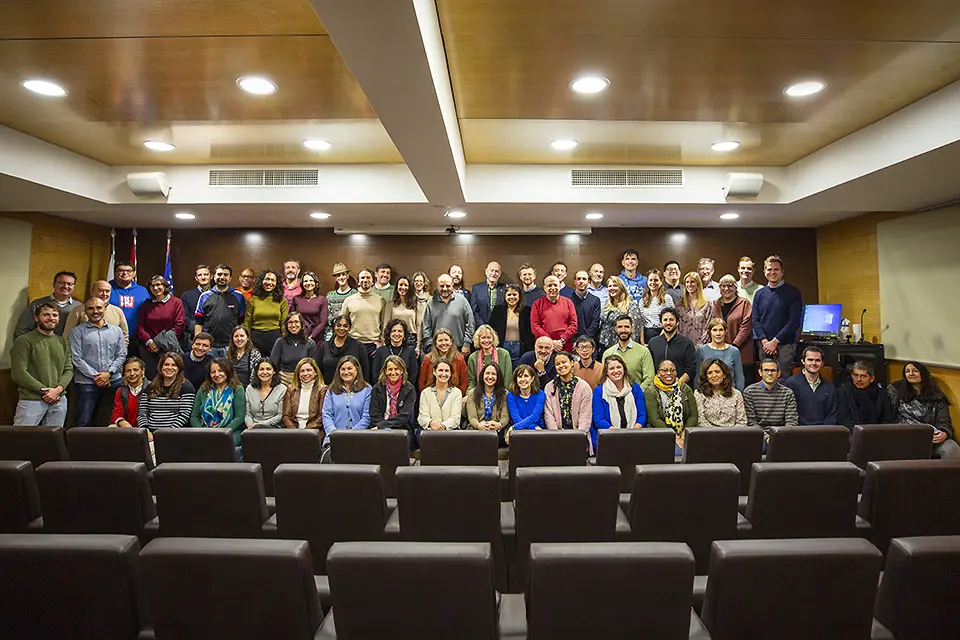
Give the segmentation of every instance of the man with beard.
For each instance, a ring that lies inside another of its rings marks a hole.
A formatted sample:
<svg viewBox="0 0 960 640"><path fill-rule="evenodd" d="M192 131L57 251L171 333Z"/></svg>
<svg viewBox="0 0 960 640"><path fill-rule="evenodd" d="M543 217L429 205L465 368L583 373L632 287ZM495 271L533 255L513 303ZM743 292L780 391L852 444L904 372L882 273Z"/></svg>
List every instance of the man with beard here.
<svg viewBox="0 0 960 640"><path fill-rule="evenodd" d="M288 259L283 263L284 280L282 292L287 301L288 305L292 305L294 298L302 294L302 288L300 278L301 266L299 261L294 259Z"/></svg>
<svg viewBox="0 0 960 640"><path fill-rule="evenodd" d="M850 381L840 386L837 393L837 422L847 427L852 432L855 424L887 424L895 422L896 415L889 396L875 381L873 366L864 361L856 361L853 365Z"/></svg>
<svg viewBox="0 0 960 640"><path fill-rule="evenodd" d="M17 426L63 426L67 407L65 390L74 375L70 350L65 339L55 333L60 317L60 311L56 302L40 302L36 309L34 317L36 328L28 333L17 338L11 350L11 378L18 388L19 398L13 424Z"/></svg>
<svg viewBox="0 0 960 640"><path fill-rule="evenodd" d="M84 304L87 321L74 328L70 334L69 341L74 372L74 390L76 394L76 427L109 425L112 406L116 390L121 384L123 364L127 354L127 343L120 328L105 322L105 302L98 297L91 297Z"/></svg>
<svg viewBox="0 0 960 640"><path fill-rule="evenodd" d="M452 280L452 292L454 295L464 297L469 304L471 301L471 293L463 287L463 271L461 266L454 264L449 268L448 273Z"/></svg>
<svg viewBox="0 0 960 640"><path fill-rule="evenodd" d="M53 283L53 291L50 295L31 301L27 308L22 313L15 330L15 336L25 335L33 331L37 326L35 321L36 311L40 304L44 302L49 302L56 305L59 311L59 322L54 332L58 335L63 335L67 318L70 312L77 306L82 306L81 302L72 297L77 278L73 272L60 271L55 275Z"/></svg>
<svg viewBox="0 0 960 640"><path fill-rule="evenodd" d="M522 290L525 304L530 308L539 299L545 296L544 290L536 284L536 280L537 274L534 265L529 263L524 263L519 268L517 274L517 278Z"/></svg>
<svg viewBox="0 0 960 640"><path fill-rule="evenodd" d="M537 372L538 378L541 388L544 388L548 382L552 381L556 376L556 369L554 361L555 349L554 341L547 337L539 337L535 343L534 350L524 353L521 357L519 363L531 366Z"/></svg>
<svg viewBox="0 0 960 640"><path fill-rule="evenodd" d="M618 344L608 348L601 358L605 361L610 355L619 355L627 366L627 371L634 382L645 388L652 382L655 375L654 361L650 351L646 346L637 343L632 339L633 333L632 319L626 313L617 318L615 325L615 329L618 339Z"/></svg>
<svg viewBox="0 0 960 640"><path fill-rule="evenodd" d="M452 275L442 274L437 279L437 292L428 303L424 315L422 330L422 338L421 353L428 353L432 347L434 336L437 330L442 328L450 331L453 337L454 344L465 354L469 354L475 328L475 323L473 311L470 306L468 297L454 295Z"/></svg>
<svg viewBox="0 0 960 640"><path fill-rule="evenodd" d="M231 287L232 269L228 264L218 264L215 271L215 287L201 295L195 314L195 334L206 332L212 335L214 340L210 355L215 358L225 357L235 328L245 321L246 300L242 293Z"/></svg>
<svg viewBox="0 0 960 640"><path fill-rule="evenodd" d="M126 318L120 308L109 303L112 288L108 281L100 280L94 283L90 291L90 296L99 298L105 303L104 318L106 324L118 326L121 330L127 342L129 333ZM73 308L67 318L64 328L64 335L69 337L71 331L80 324L87 322L88 318L85 312L85 306L81 304Z"/></svg>
<svg viewBox="0 0 960 640"><path fill-rule="evenodd" d="M608 299L608 290L604 278L604 266L600 263L595 263L590 267L589 274L590 280L587 289L589 293L599 298L601 302L601 310L606 306Z"/></svg>
<svg viewBox="0 0 960 640"><path fill-rule="evenodd" d="M692 341L678 333L679 318L678 313L673 307L668 307L661 310L660 317L662 328L661 334L652 338L648 346L654 361L655 368L659 369L660 363L666 360L672 361L675 365L681 382L689 384L696 378L697 360L696 348Z"/></svg>

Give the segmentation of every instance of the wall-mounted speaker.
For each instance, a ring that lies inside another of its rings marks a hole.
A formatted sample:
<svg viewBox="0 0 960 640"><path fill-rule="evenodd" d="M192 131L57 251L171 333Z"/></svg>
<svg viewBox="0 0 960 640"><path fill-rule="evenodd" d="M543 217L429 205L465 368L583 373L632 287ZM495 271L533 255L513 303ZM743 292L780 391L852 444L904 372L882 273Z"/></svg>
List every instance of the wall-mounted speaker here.
<svg viewBox="0 0 960 640"><path fill-rule="evenodd" d="M763 186L764 181L763 174L757 173L728 173L725 191L727 198L754 198L758 196Z"/></svg>
<svg viewBox="0 0 960 640"><path fill-rule="evenodd" d="M149 197L164 197L168 195L171 185L166 174L161 172L145 172L143 173L133 173L127 174L126 182L132 193L138 197L146 198Z"/></svg>

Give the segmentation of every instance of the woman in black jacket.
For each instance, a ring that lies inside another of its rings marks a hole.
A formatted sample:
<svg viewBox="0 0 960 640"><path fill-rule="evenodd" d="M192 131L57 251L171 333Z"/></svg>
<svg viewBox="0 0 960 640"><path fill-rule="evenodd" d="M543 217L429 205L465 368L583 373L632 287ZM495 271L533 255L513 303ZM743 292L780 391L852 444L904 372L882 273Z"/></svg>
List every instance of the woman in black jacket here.
<svg viewBox="0 0 960 640"><path fill-rule="evenodd" d="M932 458L960 458L960 448L955 439L955 434L949 411L949 401L925 365L914 361L908 361L903 367L903 379L892 383L887 389L891 399L898 423L929 424L934 427Z"/></svg>
<svg viewBox="0 0 960 640"><path fill-rule="evenodd" d="M534 340L530 320L530 307L525 304L523 295L519 286L510 284L506 286L503 298L492 310L489 323L497 334L501 346L510 354L514 369L518 365L521 355L534 349Z"/></svg>
<svg viewBox="0 0 960 640"><path fill-rule="evenodd" d="M341 315L336 317L330 325L333 329L333 334L330 339L318 345L316 359L320 367L324 381L329 384L333 379L341 358L345 356L353 356L359 361L364 380L370 380L369 360L365 348L356 340L348 335L353 323L348 316Z"/></svg>
<svg viewBox="0 0 960 640"><path fill-rule="evenodd" d="M419 373L419 364L416 351L415 340L411 343L408 327L402 319L394 318L388 322L384 331L386 338L385 344L375 350L371 360L371 380L378 380L383 366L387 358L392 355L400 357L404 361L408 377L415 386Z"/></svg>
<svg viewBox="0 0 960 640"><path fill-rule="evenodd" d="M414 423L413 419L417 396L415 388L408 380L406 365L400 356L390 355L385 358L377 383L372 387L369 412L371 428L384 429L404 429L412 431Z"/></svg>

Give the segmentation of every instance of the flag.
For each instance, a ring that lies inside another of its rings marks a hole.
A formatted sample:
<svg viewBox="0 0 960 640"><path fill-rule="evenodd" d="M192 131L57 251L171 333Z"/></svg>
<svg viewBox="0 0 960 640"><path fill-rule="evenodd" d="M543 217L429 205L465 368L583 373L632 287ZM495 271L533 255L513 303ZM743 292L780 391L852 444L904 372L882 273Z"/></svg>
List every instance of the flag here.
<svg viewBox="0 0 960 640"><path fill-rule="evenodd" d="M166 257L165 266L163 274L164 277L170 285L170 289L173 290L173 283L171 261L170 251L171 245L171 233L168 228L166 246Z"/></svg>
<svg viewBox="0 0 960 640"><path fill-rule="evenodd" d="M111 240L111 253L106 280L110 281L114 278L116 255L115 241L116 233L115 229L113 227L110 232Z"/></svg>
<svg viewBox="0 0 960 640"><path fill-rule="evenodd" d="M134 227L132 231L132 235L133 237L130 258L130 260L135 272L137 268L137 229Z"/></svg>

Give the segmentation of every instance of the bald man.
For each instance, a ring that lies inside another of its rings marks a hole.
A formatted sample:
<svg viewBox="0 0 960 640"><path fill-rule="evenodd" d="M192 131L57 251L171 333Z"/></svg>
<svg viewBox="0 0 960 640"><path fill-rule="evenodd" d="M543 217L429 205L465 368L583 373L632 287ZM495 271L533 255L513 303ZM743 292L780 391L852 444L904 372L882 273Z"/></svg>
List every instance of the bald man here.
<svg viewBox="0 0 960 640"><path fill-rule="evenodd" d="M499 282L502 271L500 263L492 260L485 269L485 281L473 285L469 299L474 316L475 326L479 326L488 323L493 308L503 300L505 285Z"/></svg>
<svg viewBox="0 0 960 640"><path fill-rule="evenodd" d="M528 365L534 368L537 373L541 389L556 377L556 370L554 362L555 346L554 341L547 336L538 337L535 343L534 350L527 352L521 356L519 363Z"/></svg>
<svg viewBox="0 0 960 640"><path fill-rule="evenodd" d="M546 295L535 302L531 310L531 325L532 333L537 337L548 337L554 342L554 350L572 352L573 339L578 335L578 320L576 308L571 300L560 295L561 281L559 277L555 275L545 277L544 286Z"/></svg>
<svg viewBox="0 0 960 640"><path fill-rule="evenodd" d="M129 343L129 333L126 318L121 308L109 303L112 288L110 283L104 280L99 280L94 283L90 290L90 296L101 299L104 303L103 321L107 324L119 327L123 334L125 342ZM69 314L64 326L64 336L68 337L75 327L88 321L88 317L85 311L85 305L81 304L73 308Z"/></svg>

